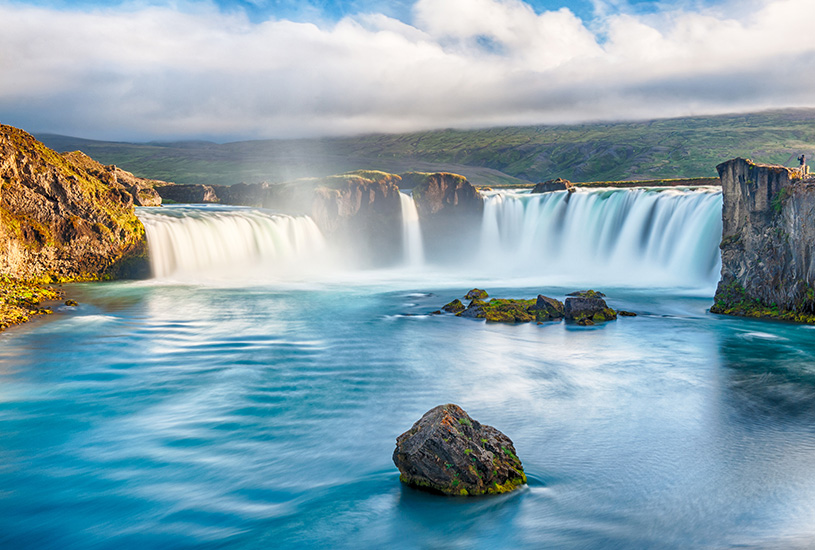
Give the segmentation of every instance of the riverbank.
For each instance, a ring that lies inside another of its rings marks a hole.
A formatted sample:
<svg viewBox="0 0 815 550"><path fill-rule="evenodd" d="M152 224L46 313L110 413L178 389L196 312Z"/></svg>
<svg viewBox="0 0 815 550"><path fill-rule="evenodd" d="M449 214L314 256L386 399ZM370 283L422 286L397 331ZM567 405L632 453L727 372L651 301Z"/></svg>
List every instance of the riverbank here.
<svg viewBox="0 0 815 550"><path fill-rule="evenodd" d="M0 333L12 326L24 323L37 316L52 314L53 308L64 296L64 290L41 283L16 279L5 276L0 276Z"/></svg>

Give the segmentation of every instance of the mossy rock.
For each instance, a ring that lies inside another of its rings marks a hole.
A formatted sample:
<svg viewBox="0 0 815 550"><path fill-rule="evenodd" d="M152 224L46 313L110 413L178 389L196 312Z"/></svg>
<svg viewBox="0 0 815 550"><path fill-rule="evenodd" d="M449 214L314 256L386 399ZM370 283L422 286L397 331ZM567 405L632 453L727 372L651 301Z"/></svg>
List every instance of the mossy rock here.
<svg viewBox="0 0 815 550"><path fill-rule="evenodd" d="M451 302L443 306L441 310L451 313L459 313L465 310L466 308L460 299L456 299Z"/></svg>
<svg viewBox="0 0 815 550"><path fill-rule="evenodd" d="M483 300L489 297L487 291L480 289L475 288L469 291L463 298L469 300L479 299Z"/></svg>

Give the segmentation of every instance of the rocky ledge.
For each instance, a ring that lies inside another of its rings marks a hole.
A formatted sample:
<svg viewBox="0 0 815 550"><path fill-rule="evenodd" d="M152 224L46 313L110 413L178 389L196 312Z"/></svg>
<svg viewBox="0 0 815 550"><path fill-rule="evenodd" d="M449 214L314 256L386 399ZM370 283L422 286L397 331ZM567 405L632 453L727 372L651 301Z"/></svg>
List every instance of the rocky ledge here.
<svg viewBox="0 0 815 550"><path fill-rule="evenodd" d="M400 472L400 480L406 484L447 495L467 496L505 493L519 488L527 482L522 464L510 439L494 427L482 424L472 418L460 407L454 404L436 406L426 413L407 431L398 437L392 459Z"/></svg>
<svg viewBox="0 0 815 550"><path fill-rule="evenodd" d="M815 324L815 223L815 181L807 179L801 170L782 166L755 163L748 159L736 158L717 166L723 190L723 236L720 246L722 257L722 271L711 312L739 316L773 318Z"/></svg>

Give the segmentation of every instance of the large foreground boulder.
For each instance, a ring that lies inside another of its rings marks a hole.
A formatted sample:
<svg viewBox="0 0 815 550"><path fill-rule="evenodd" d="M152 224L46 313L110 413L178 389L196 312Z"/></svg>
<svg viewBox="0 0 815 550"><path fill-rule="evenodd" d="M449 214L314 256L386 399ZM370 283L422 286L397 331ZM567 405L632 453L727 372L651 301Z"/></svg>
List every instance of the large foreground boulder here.
<svg viewBox="0 0 815 550"><path fill-rule="evenodd" d="M505 493L521 487L527 480L520 460L517 456L512 441L505 435L496 429L473 420L465 411L455 404L447 404L435 407L426 413L407 431L398 437L393 460L400 472L400 480L407 484L448 495L476 495Z"/></svg>

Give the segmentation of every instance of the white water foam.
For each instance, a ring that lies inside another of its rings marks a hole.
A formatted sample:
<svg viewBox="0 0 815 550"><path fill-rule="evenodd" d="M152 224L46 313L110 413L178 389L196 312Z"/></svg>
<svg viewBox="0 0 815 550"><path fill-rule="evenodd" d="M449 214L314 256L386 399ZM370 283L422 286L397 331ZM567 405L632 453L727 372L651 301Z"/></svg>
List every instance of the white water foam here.
<svg viewBox="0 0 815 550"><path fill-rule="evenodd" d="M400 193L402 220L402 227L404 258L405 264L413 268L420 267L424 264L424 256L422 236L419 217L415 202L412 196L404 193Z"/></svg>
<svg viewBox="0 0 815 550"><path fill-rule="evenodd" d="M270 213L255 209L231 207L186 207L166 206L159 208L139 208L138 215L146 229L153 273L156 278L193 276L208 272L241 273L248 268L262 268L278 273L294 269L298 271L319 261L326 248L326 243L319 229L309 216L295 217Z"/></svg>

